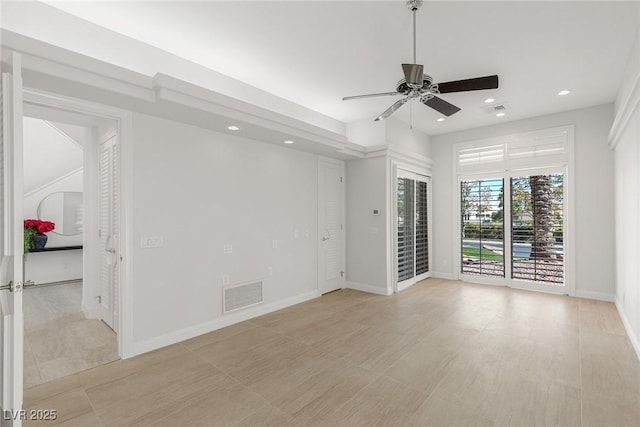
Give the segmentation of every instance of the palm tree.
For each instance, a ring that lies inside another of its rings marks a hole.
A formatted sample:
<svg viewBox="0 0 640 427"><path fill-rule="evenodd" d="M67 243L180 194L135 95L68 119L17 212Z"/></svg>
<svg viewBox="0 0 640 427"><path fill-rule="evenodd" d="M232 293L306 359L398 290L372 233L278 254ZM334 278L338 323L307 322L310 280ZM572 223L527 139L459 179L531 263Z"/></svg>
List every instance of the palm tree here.
<svg viewBox="0 0 640 427"><path fill-rule="evenodd" d="M556 259L555 240L553 232L554 228L554 215L553 206L554 192L552 186L552 177L548 175L529 176L529 180L531 191L531 204L533 212L533 220L534 232L531 253L531 258L536 259Z"/></svg>

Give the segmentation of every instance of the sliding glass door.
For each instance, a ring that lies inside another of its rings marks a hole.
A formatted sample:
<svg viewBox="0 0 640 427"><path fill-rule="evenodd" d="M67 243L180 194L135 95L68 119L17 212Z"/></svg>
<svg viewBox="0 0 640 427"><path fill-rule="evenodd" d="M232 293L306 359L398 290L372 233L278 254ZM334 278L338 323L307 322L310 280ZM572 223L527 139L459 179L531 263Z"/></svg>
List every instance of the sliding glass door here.
<svg viewBox="0 0 640 427"><path fill-rule="evenodd" d="M518 280L559 285L564 285L564 173L557 173L515 176L511 178L511 230L512 252L512 268L511 277Z"/></svg>
<svg viewBox="0 0 640 427"><path fill-rule="evenodd" d="M428 177L398 169L396 198L397 218L397 239L396 252L397 266L396 291L401 290L429 276L429 208Z"/></svg>
<svg viewBox="0 0 640 427"><path fill-rule="evenodd" d="M461 228L461 274L480 275L505 278L504 243L504 208L503 204L504 194L504 178L486 178L478 179L462 180L460 184Z"/></svg>
<svg viewBox="0 0 640 427"><path fill-rule="evenodd" d="M488 177L464 177L459 181L460 213L460 277L464 280L488 282L532 289L561 292L565 284L565 194L564 171L557 169L506 172Z"/></svg>

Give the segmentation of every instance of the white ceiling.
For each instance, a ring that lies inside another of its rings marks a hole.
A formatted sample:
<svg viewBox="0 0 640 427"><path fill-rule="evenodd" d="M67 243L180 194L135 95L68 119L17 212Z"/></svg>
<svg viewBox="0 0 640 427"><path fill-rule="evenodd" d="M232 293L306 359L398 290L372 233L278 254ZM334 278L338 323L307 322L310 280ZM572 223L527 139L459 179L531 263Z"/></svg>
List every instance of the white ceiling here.
<svg viewBox="0 0 640 427"><path fill-rule="evenodd" d="M396 83L402 77L401 62L412 62L411 14L403 1L364 1L227 2L209 1L46 2L66 12L157 47L344 122L376 117L395 100L391 97L342 102L343 96L395 90ZM640 15L639 2L539 2L427 1L418 13L418 44L417 61L438 82L495 74L500 75L500 89L443 95L444 99L459 106L463 110L441 123L437 123L438 113L420 104L405 105L395 116L409 123L412 109L414 126L431 135L605 103L614 100L638 25ZM490 96L508 105L507 117L499 118L486 112L483 100ZM574 91L570 96L560 97L556 93L565 87Z"/></svg>

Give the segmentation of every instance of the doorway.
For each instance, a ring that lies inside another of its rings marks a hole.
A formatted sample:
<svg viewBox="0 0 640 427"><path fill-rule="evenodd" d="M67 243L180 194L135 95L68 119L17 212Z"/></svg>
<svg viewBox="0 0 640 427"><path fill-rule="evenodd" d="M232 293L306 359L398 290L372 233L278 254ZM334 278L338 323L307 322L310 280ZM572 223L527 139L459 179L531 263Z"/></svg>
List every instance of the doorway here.
<svg viewBox="0 0 640 427"><path fill-rule="evenodd" d="M25 102L23 123L24 135L24 180L25 184L24 217L50 221L56 224L43 250L31 248L25 257L24 318L24 389L119 359L118 316L115 302L118 292L118 267L117 234L114 230L118 224L117 162L113 160L117 153L117 121L78 111L72 111L32 102Z"/></svg>
<svg viewBox="0 0 640 427"><path fill-rule="evenodd" d="M396 208L395 222L396 234L395 238L396 280L396 292L399 292L418 282L430 276L430 225L429 221L430 201L429 177L417 173L397 168L395 209Z"/></svg>
<svg viewBox="0 0 640 427"><path fill-rule="evenodd" d="M344 256L345 241L344 224L344 162L338 160L321 158L318 163L318 287L321 294L344 288L345 273L344 268L345 263Z"/></svg>
<svg viewBox="0 0 640 427"><path fill-rule="evenodd" d="M551 167L472 176L462 176L459 181L460 229L459 251L461 279L472 281L499 281L509 286L556 293L568 294L565 277L565 249L567 240L565 222L566 202L565 167Z"/></svg>

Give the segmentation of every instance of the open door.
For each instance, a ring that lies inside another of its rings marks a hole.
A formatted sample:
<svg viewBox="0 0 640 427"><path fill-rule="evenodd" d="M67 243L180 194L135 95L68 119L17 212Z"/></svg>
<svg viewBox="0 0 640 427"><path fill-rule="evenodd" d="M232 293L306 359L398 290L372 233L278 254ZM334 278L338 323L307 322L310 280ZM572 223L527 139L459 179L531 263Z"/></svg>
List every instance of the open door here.
<svg viewBox="0 0 640 427"><path fill-rule="evenodd" d="M118 238L118 216L119 208L118 203L117 167L118 163L117 136L115 128L101 137L100 156L100 185L99 233L100 239L100 294L99 298L101 319L117 333L119 332L117 310L117 301L119 253Z"/></svg>
<svg viewBox="0 0 640 427"><path fill-rule="evenodd" d="M0 406L1 412L0 427L21 426L24 415L22 411L23 383L23 317L22 298L23 276L23 195L22 94L21 63L19 54L12 54L7 58L2 57L2 80L0 92L2 109L0 156L1 207L0 212L0 345L1 371Z"/></svg>

